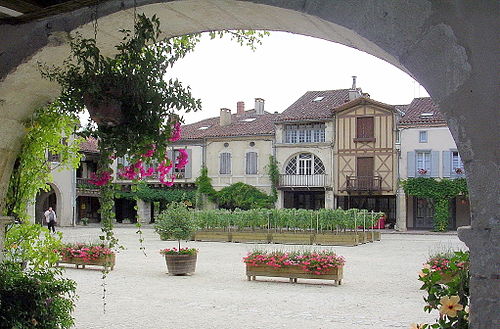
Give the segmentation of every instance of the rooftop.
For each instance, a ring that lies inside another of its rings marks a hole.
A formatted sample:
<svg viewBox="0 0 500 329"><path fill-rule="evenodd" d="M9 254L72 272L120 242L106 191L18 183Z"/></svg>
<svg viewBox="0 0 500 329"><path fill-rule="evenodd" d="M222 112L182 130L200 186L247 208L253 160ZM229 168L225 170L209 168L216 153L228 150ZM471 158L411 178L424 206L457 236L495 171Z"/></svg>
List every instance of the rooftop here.
<svg viewBox="0 0 500 329"><path fill-rule="evenodd" d="M415 98L410 104L406 106L405 114L400 120L399 124L403 126L428 126L445 125L447 124L439 109L438 105L434 103L430 97L422 97L420 98Z"/></svg>

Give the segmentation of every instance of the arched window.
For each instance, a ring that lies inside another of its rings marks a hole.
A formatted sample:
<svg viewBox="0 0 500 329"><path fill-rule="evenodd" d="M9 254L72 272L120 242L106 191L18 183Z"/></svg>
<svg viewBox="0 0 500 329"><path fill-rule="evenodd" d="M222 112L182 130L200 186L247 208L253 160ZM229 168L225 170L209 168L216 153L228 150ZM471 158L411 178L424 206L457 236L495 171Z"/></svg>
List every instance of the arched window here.
<svg viewBox="0 0 500 329"><path fill-rule="evenodd" d="M289 160L285 168L285 173L288 175L313 175L325 174L325 168L321 160L316 156L310 153L300 153Z"/></svg>

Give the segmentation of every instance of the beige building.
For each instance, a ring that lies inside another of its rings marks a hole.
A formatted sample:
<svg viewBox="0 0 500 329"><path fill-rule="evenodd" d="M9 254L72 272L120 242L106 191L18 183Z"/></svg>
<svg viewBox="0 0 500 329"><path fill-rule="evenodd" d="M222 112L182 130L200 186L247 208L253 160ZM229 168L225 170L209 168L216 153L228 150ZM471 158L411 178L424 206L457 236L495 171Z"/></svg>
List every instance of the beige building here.
<svg viewBox="0 0 500 329"><path fill-rule="evenodd" d="M466 177L461 159L452 136L436 104L428 97L414 99L404 110L405 114L399 123L399 130L401 145L400 174L401 180L410 177L428 177L453 179ZM398 228L402 230L411 229L431 229L434 223L433 218L434 211L430 200L409 196L405 196L398 205ZM470 213L469 202L466 197L458 197L450 203L451 216L449 229L454 229L460 226L470 225ZM398 192L404 195L404 191Z"/></svg>

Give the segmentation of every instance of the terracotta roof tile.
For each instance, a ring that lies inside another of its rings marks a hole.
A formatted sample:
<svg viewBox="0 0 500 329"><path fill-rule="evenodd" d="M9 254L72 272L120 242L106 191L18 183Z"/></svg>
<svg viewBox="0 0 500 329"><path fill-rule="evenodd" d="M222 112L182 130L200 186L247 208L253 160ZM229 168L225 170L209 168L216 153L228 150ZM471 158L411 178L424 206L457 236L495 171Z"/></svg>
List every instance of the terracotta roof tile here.
<svg viewBox="0 0 500 329"><path fill-rule="evenodd" d="M223 126L220 126L219 122L219 117L215 117L203 120L195 123L182 126L182 140L198 139L214 137L244 136L267 135L274 135L274 124L277 114L273 114L266 112L261 115L256 115L254 110L249 110L243 115L231 114L231 124Z"/></svg>
<svg viewBox="0 0 500 329"><path fill-rule="evenodd" d="M332 117L331 110L345 103L349 102L349 89L341 89L337 90L315 91L308 91L301 97L286 109L283 113L278 116L278 121L297 121L304 120L327 119ZM324 97L321 100L320 97Z"/></svg>
<svg viewBox="0 0 500 329"><path fill-rule="evenodd" d="M84 152L93 153L99 153L98 144L97 139L93 137L87 137L80 145L80 151Z"/></svg>
<svg viewBox="0 0 500 329"><path fill-rule="evenodd" d="M416 125L420 126L445 125L447 124L444 118L440 112L438 105L434 103L430 97L423 97L421 98L415 98L407 107L404 115L399 122L400 125L407 126L412 126ZM433 115L426 115L423 113L428 113Z"/></svg>

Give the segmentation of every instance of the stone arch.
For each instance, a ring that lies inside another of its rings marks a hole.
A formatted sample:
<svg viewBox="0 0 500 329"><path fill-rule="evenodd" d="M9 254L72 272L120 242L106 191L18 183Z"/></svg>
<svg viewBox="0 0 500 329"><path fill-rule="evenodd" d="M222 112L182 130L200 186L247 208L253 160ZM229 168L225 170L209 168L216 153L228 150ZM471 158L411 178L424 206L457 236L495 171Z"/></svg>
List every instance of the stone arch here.
<svg viewBox="0 0 500 329"><path fill-rule="evenodd" d="M498 113L498 52L496 48L500 41L498 33L498 3L494 1L481 2L461 0L450 2L412 0L397 2L379 0L362 2L321 0L315 1L300 0L292 1L258 0L241 1L227 0L193 0L180 1L141 0L139 10L148 14L161 13L163 24L167 26L169 36L225 28L244 28L278 30L299 33L341 43L361 50L383 59L406 71L422 84L439 105L455 138L467 172L472 210L472 229L463 229L459 236L468 243L473 257L471 286L477 302L470 319L478 327L490 327L498 317L500 294L497 288L500 246L496 240L500 231L500 220L497 209L500 186L500 161L498 155L498 134L493 133L500 125ZM91 31L89 22L93 8L81 8L72 12L44 18L20 25L2 25L0 32L0 80L0 208L2 208L9 176L24 132L21 122L28 117L35 107L51 99L57 92L53 85L39 78L35 64L37 60L50 60L54 63L60 63L67 53L67 32L77 29L88 36ZM101 16L101 44L107 52L111 51L116 28L131 26L133 0L103 2L99 12Z"/></svg>
<svg viewBox="0 0 500 329"><path fill-rule="evenodd" d="M50 189L49 191L44 191L40 190L36 197L35 207L34 222L40 224L45 225L44 218L44 212L49 208L47 207L52 207L57 215L59 215L59 211L63 205L62 199L62 195L60 189L53 183L49 183Z"/></svg>

